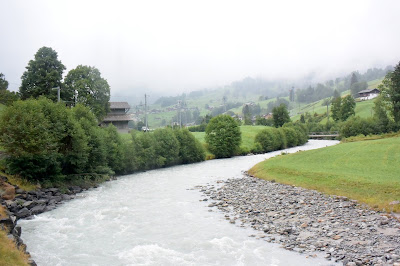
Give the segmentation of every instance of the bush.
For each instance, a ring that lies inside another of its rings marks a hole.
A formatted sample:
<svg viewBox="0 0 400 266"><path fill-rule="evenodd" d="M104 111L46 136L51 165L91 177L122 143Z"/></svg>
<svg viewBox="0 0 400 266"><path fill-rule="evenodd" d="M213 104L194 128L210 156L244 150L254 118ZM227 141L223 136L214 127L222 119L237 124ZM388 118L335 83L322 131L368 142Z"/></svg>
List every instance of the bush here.
<svg viewBox="0 0 400 266"><path fill-rule="evenodd" d="M293 125L293 123L289 123L284 125L284 127L278 128L267 128L258 133L255 138L255 147L254 149L260 152L269 152L277 150L295 146L302 145L307 142L308 138L308 134L305 126Z"/></svg>
<svg viewBox="0 0 400 266"><path fill-rule="evenodd" d="M225 158L230 157L238 153L241 141L241 134L239 126L233 118L227 115L218 115L210 120L206 128L206 137L205 135L206 142L209 146L210 152L214 154L218 158Z"/></svg>
<svg viewBox="0 0 400 266"><path fill-rule="evenodd" d="M179 143L179 162L185 164L197 162L202 161L204 161L205 157L205 151L201 143L186 129L175 129L174 132L175 136Z"/></svg>
<svg viewBox="0 0 400 266"><path fill-rule="evenodd" d="M379 132L379 128L375 120L371 118L364 119L357 116L358 117L353 117L349 119L341 125L339 133L340 137L345 137L356 136L361 134L365 135L382 133L383 132Z"/></svg>

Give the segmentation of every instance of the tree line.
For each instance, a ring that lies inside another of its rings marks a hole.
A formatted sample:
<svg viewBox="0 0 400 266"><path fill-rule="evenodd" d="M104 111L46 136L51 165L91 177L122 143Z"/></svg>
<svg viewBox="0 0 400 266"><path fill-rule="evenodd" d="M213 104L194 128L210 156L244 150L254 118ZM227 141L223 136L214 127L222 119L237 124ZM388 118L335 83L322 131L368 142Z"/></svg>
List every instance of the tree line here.
<svg viewBox="0 0 400 266"><path fill-rule="evenodd" d="M70 106L81 104L88 107L95 115L98 121L102 120L109 110L110 87L106 79L102 77L100 71L96 68L91 66L79 65L76 68L69 71L63 81L63 74L66 69L65 65L58 59L58 55L56 51L49 47L42 47L36 53L33 60L30 60L21 78L21 85L18 93L5 92L9 84L5 79L3 74L0 74L0 103L8 105L19 99L26 100L31 98L36 99L43 96L55 102L58 100L58 88L60 91L60 100Z"/></svg>
<svg viewBox="0 0 400 266"><path fill-rule="evenodd" d="M124 141L114 126L111 125L105 128L99 127L95 116L89 108L81 104L77 104L74 108L67 108L62 104L53 102L49 99L41 97L37 100L31 99L24 101L17 101L2 112L0 118L0 144L8 155L2 166L8 173L18 175L32 181L36 181L53 184L89 180L95 181L113 174L122 174L180 164L192 163L204 160L205 156L204 148L187 129L177 129L165 128L146 133L133 131L129 141Z"/></svg>

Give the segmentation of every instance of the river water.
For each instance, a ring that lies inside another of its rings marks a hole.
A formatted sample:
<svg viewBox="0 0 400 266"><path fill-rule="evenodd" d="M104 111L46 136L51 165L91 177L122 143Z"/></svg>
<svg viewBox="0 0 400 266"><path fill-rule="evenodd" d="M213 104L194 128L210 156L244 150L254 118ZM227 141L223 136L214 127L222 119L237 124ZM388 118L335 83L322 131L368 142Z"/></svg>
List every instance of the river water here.
<svg viewBox="0 0 400 266"><path fill-rule="evenodd" d="M65 203L53 211L41 214L31 220L22 220L18 222L22 229L22 238L27 245L32 257L38 265L201 265L328 265L328 261L322 258L308 258L304 255L282 249L276 244L269 243L263 240L248 237L256 232L249 228L241 228L231 224L224 219L224 214L215 211L209 212L208 203L201 201L201 192L190 188L224 179L243 176L241 173L262 160L282 153L279 151L266 154L208 161L196 164L172 167L119 177L116 181L107 182L95 189L82 193L75 199ZM336 141L310 140L306 145L285 150L289 152L319 148L336 144Z"/></svg>

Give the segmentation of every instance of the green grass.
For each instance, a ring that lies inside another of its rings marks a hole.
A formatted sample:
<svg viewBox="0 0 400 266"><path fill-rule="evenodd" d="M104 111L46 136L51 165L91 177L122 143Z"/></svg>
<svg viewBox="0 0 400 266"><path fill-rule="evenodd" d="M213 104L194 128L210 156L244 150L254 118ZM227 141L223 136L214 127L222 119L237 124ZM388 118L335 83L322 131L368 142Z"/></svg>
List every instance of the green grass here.
<svg viewBox="0 0 400 266"><path fill-rule="evenodd" d="M400 205L392 206L388 204L393 201L400 200L400 149L400 137L393 137L382 139L345 143L321 149L301 152L289 155L275 157L258 164L249 170L250 174L268 180L275 180L281 183L294 185L317 190L327 194L345 196L359 201L365 203L374 208L382 210L400 212Z"/></svg>
<svg viewBox="0 0 400 266"><path fill-rule="evenodd" d="M17 249L13 241L9 239L8 238L6 232L0 229L0 265L8 266L9 265L17 266L22 265L28 265L28 255L23 253L22 251ZM5 213L4 209L5 208L0 205L0 218L5 218Z"/></svg>

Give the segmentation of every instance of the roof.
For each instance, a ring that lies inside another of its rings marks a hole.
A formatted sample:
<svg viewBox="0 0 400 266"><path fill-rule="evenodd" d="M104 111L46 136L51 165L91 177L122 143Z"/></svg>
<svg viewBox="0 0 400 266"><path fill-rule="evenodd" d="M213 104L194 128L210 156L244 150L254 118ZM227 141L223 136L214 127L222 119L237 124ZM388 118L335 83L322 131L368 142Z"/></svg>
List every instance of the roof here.
<svg viewBox="0 0 400 266"><path fill-rule="evenodd" d="M103 122L107 122L122 121L131 121L132 119L130 115L107 115L103 120Z"/></svg>
<svg viewBox="0 0 400 266"><path fill-rule="evenodd" d="M130 104L129 106L128 102L109 102L110 104L110 109L130 109Z"/></svg>
<svg viewBox="0 0 400 266"><path fill-rule="evenodd" d="M363 90L358 92L359 94L362 93L367 93L371 92L375 90L380 91L376 88L372 89L367 90L369 89Z"/></svg>

